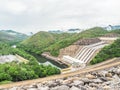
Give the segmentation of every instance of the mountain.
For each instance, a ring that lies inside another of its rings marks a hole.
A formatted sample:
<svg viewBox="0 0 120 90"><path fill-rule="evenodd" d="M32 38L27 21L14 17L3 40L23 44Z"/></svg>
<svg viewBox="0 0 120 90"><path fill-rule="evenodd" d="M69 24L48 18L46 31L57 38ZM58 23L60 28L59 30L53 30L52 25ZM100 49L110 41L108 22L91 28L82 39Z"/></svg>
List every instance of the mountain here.
<svg viewBox="0 0 120 90"><path fill-rule="evenodd" d="M0 42L6 42L4 43L14 44L23 40L27 38L28 36L25 34L21 33L11 30L0 30Z"/></svg>
<svg viewBox="0 0 120 90"><path fill-rule="evenodd" d="M39 32L27 39L22 42L20 46L21 47L23 46L27 51L31 51L35 53L40 54L43 52L49 52L54 56L58 56L59 54L59 50L68 46L72 44L78 40L84 38L89 38L98 37L103 35L107 33L109 31L102 29L104 28L99 27L95 27L84 31L80 33L63 33L59 34L46 32Z"/></svg>

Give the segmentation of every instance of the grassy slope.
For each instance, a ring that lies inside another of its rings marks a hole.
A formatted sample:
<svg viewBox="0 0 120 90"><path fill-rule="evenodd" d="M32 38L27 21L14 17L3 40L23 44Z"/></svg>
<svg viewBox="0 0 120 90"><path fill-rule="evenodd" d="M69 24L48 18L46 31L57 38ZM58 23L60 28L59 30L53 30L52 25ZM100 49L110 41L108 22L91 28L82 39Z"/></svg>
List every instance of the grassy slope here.
<svg viewBox="0 0 120 90"><path fill-rule="evenodd" d="M78 40L82 38L90 38L97 37L103 35L107 33L107 31L102 28L98 27L94 27L96 28L92 28L88 30L84 31L80 33L74 34L66 34L68 33L60 34L54 34L46 32L40 32L34 35L26 40L22 42L22 45L24 45L28 47L31 47L33 51L33 47L34 49L33 53L34 52L39 53L43 52L48 51L54 56L57 56L59 54L59 50L62 48L64 48L70 45Z"/></svg>

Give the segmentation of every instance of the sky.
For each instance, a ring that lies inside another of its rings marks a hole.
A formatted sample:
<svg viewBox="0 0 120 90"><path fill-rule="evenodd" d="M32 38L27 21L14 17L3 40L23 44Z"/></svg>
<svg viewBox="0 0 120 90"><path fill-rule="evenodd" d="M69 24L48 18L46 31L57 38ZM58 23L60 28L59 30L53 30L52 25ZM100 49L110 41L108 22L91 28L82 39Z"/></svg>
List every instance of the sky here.
<svg viewBox="0 0 120 90"><path fill-rule="evenodd" d="M30 32L34 32L52 30L59 30L57 29L63 30L71 28L78 28L83 29L90 28L96 26L106 26L110 24L111 25L116 25L120 24L120 0L0 0L0 29L11 29L20 32L26 33Z"/></svg>

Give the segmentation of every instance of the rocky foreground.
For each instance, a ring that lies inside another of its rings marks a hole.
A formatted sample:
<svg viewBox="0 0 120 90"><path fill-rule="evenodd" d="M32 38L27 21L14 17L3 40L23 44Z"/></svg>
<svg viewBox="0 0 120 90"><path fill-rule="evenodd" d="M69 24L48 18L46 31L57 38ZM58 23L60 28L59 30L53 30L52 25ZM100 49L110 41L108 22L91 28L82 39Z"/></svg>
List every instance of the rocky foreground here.
<svg viewBox="0 0 120 90"><path fill-rule="evenodd" d="M60 79L49 81L44 82L40 83L34 83L30 85L20 86L7 89L1 89L4 90L120 90L120 64L119 66L113 67L112 67L108 69L97 71L87 73L82 75L78 75L70 77Z"/></svg>

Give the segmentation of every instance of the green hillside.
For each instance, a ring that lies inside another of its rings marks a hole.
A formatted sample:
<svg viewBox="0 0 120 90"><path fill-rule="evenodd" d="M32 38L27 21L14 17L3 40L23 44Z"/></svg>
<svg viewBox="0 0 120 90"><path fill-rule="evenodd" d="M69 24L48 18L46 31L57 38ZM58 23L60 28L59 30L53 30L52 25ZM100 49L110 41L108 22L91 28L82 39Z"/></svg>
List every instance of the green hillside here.
<svg viewBox="0 0 120 90"><path fill-rule="evenodd" d="M120 57L120 39L117 40L112 44L103 48L95 57L90 63L93 64L95 64L106 60L109 59L116 57Z"/></svg>
<svg viewBox="0 0 120 90"><path fill-rule="evenodd" d="M66 38L71 36L72 35L74 34L63 33L61 34L57 34L46 32L41 31L39 32L27 39L20 43L22 44L18 45L18 47L21 47L28 51L33 52L39 54L43 51L43 49L51 45L60 40L62 40Z"/></svg>
<svg viewBox="0 0 120 90"><path fill-rule="evenodd" d="M27 38L28 36L24 34L17 32L16 32L12 30L0 30L0 43L4 43L2 42L7 43L8 43L12 45L13 44L15 44Z"/></svg>
<svg viewBox="0 0 120 90"><path fill-rule="evenodd" d="M101 36L109 32L100 27L95 27L84 31L80 33L72 34L64 33L60 34L56 34L45 32L40 32L34 35L21 43L20 47L21 47L27 50L27 51L31 51L35 53L40 54L43 52L47 51L51 53L53 56L57 56L59 54L59 50L62 48L64 48L70 45L80 39L85 38L91 38Z"/></svg>

